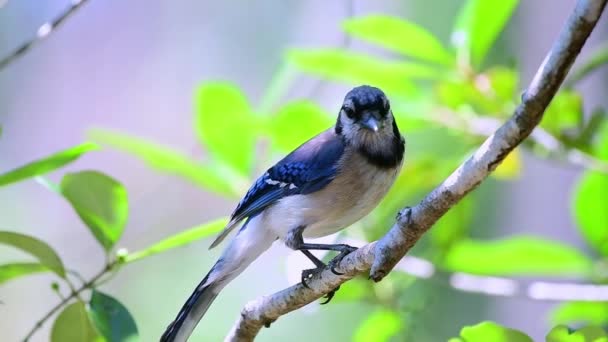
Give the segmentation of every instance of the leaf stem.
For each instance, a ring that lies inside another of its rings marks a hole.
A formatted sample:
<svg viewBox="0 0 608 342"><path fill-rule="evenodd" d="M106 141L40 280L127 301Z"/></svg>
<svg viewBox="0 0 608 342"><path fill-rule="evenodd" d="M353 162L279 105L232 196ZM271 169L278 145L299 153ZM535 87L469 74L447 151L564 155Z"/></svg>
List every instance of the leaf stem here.
<svg viewBox="0 0 608 342"><path fill-rule="evenodd" d="M71 283L72 282L67 282L70 287L71 291L70 295L66 297L62 300L56 305L52 308L40 319L36 323L30 330L26 336L23 340L25 342L29 341L32 336L41 328L44 323L69 302L73 299L78 298L76 299L81 300L80 295L84 290L90 289L96 286L98 284L96 282L103 276L109 272L114 269L117 264L116 260L111 262L107 263L105 267L88 281L84 282L79 288L75 289Z"/></svg>

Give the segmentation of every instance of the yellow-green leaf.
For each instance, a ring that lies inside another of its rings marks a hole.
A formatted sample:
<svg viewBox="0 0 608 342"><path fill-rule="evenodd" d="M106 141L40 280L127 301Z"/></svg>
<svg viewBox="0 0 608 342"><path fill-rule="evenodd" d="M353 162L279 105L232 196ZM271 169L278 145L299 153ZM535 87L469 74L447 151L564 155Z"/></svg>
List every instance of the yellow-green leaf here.
<svg viewBox="0 0 608 342"><path fill-rule="evenodd" d="M521 173L522 163L522 159L518 149L516 149L509 153L505 158L498 166L492 174L494 177L503 180L511 180L519 177Z"/></svg>
<svg viewBox="0 0 608 342"><path fill-rule="evenodd" d="M0 285L3 283L15 278L36 273L46 272L50 270L49 268L39 263L10 263L6 264L0 265Z"/></svg>
<svg viewBox="0 0 608 342"><path fill-rule="evenodd" d="M26 235L14 232L0 231L0 244L10 245L34 256L39 262L43 266L52 271L64 279L66 275L64 265L54 249L44 242L36 238ZM34 268L34 266L29 266L30 270Z"/></svg>
<svg viewBox="0 0 608 342"><path fill-rule="evenodd" d="M231 84L219 82L215 83L206 83L197 88L195 95L195 122L196 132L200 140L216 160L219 160L229 165L242 174L247 175L251 170L254 155L255 133L254 129L256 122L246 98L239 88Z"/></svg>
<svg viewBox="0 0 608 342"><path fill-rule="evenodd" d="M83 154L90 151L98 149L98 146L92 143L86 143L61 151L49 156L32 162L2 174L0 174L0 186L16 182L52 171L61 167L79 158Z"/></svg>
<svg viewBox="0 0 608 342"><path fill-rule="evenodd" d="M300 69L326 79L344 82L352 85L369 84L382 88L385 92L403 95L413 94L417 93L417 87L412 83L411 79L436 79L440 74L436 69L425 65L408 62L394 62L382 60L366 55L338 49L329 49L301 50L297 49L288 51L287 59Z"/></svg>
<svg viewBox="0 0 608 342"><path fill-rule="evenodd" d="M571 331L567 326L562 325L558 325L552 329L546 337L546 342L608 342L608 336L605 330L598 326L590 326L584 327L575 331Z"/></svg>
<svg viewBox="0 0 608 342"><path fill-rule="evenodd" d="M240 188L246 186L247 179L231 168L209 163L198 163L187 156L166 146L155 143L145 139L103 129L93 129L88 132L88 137L97 142L131 154L147 163L151 167L156 170L170 174L176 175L206 189L226 196L235 197L241 192Z"/></svg>
<svg viewBox="0 0 608 342"><path fill-rule="evenodd" d="M87 313L84 303L77 301L65 307L54 322L51 332L51 342L102 342L104 340L98 333L92 324Z"/></svg>
<svg viewBox="0 0 608 342"><path fill-rule="evenodd" d="M465 272L484 275L563 275L588 275L592 267L591 260L575 248L558 242L529 236L516 236L492 241L468 240L463 240L455 244L446 252L443 267L451 271Z"/></svg>
<svg viewBox="0 0 608 342"><path fill-rule="evenodd" d="M480 65L489 50L509 20L518 4L518 0L504 0L498 1L476 0L468 0L458 15L455 27L452 34L452 42L459 52L459 56L467 56L471 60L473 65Z"/></svg>
<svg viewBox="0 0 608 342"><path fill-rule="evenodd" d="M351 35L374 43L407 56L415 57L420 59L445 65L449 65L454 62L454 57L446 50L438 39L432 34L422 27L414 23L396 17L385 15L367 15L369 16L348 19L343 22L343 27L345 31Z"/></svg>
<svg viewBox="0 0 608 342"><path fill-rule="evenodd" d="M83 171L79 172L66 174L61 181L61 193L70 203L83 222L87 225L94 236L106 251L110 250L121 236L127 222L128 214L128 198L126 189L116 180L106 175L96 171Z"/></svg>
<svg viewBox="0 0 608 342"><path fill-rule="evenodd" d="M332 125L332 118L317 105L308 101L295 101L289 103L280 109L276 115L269 122L271 126L272 144L278 149L285 151L291 151L314 136L320 133Z"/></svg>
<svg viewBox="0 0 608 342"><path fill-rule="evenodd" d="M533 342L533 340L523 332L502 326L490 321L485 321L475 325L463 327L460 333L462 340L466 342L486 342L490 341L495 342Z"/></svg>
<svg viewBox="0 0 608 342"><path fill-rule="evenodd" d="M170 249L183 246L203 238L214 235L222 230L228 222L228 218L221 218L186 230L169 237L154 244L142 250L126 255L125 262L131 262L159 253L164 252Z"/></svg>
<svg viewBox="0 0 608 342"><path fill-rule="evenodd" d="M566 90L558 93L551 102L546 111L540 124L541 127L554 134L557 135L561 134L562 130L570 128L577 128L582 124L583 116L583 102L581 94L570 90Z"/></svg>
<svg viewBox="0 0 608 342"><path fill-rule="evenodd" d="M608 302L569 302L560 304L551 312L551 322L554 324L562 324L583 323L599 325L603 325L608 324Z"/></svg>
<svg viewBox="0 0 608 342"><path fill-rule="evenodd" d="M588 243L600 253L604 255L608 255L608 209L608 175L597 172L587 171L579 181L575 190L573 207L574 211L574 217L579 230Z"/></svg>
<svg viewBox="0 0 608 342"><path fill-rule="evenodd" d="M353 337L353 342L369 342L367 341L382 342L388 341L398 333L402 326L402 321L398 313L384 309L379 309L368 316L356 330Z"/></svg>

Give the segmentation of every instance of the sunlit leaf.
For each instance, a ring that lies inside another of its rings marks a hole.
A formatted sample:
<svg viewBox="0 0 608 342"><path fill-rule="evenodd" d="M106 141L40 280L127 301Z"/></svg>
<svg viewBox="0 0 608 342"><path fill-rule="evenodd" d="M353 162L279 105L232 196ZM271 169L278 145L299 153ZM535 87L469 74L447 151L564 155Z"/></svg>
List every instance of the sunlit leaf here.
<svg viewBox="0 0 608 342"><path fill-rule="evenodd" d="M429 232L431 239L436 246L442 248L449 248L450 245L466 237L468 232L471 228L471 224L475 202L471 196L467 196L438 220L438 221Z"/></svg>
<svg viewBox="0 0 608 342"><path fill-rule="evenodd" d="M82 171L80 172L66 174L61 181L61 191L63 195L70 203L83 222L87 225L94 236L106 251L111 249L121 236L127 222L128 214L128 198L126 189L119 182L108 176L96 171Z"/></svg>
<svg viewBox="0 0 608 342"><path fill-rule="evenodd" d="M558 325L552 329L546 337L546 342L608 342L608 336L605 330L598 326L588 326L574 331L563 325Z"/></svg>
<svg viewBox="0 0 608 342"><path fill-rule="evenodd" d="M290 50L287 56L288 60L302 70L316 75L326 79L344 82L353 85L368 84L376 86L389 93L393 92L401 95L414 94L417 90L416 86L412 83L411 79L433 79L441 75L436 69L425 65L405 62L394 62L381 60L367 55L336 49L329 49L301 50Z"/></svg>
<svg viewBox="0 0 608 342"><path fill-rule="evenodd" d="M370 341L379 342L389 341L394 336L398 333L402 326L402 321L400 315L396 312L383 309L379 309L368 316L356 330L353 336L353 341L358 342L366 342Z"/></svg>
<svg viewBox="0 0 608 342"><path fill-rule="evenodd" d="M579 93L572 91L561 91L553 99L547 109L540 124L541 127L554 134L559 135L563 129L571 128L575 128L581 125L583 117L583 102L582 97Z"/></svg>
<svg viewBox="0 0 608 342"><path fill-rule="evenodd" d="M0 265L0 285L3 283L15 278L27 275L49 271L49 268L39 263L9 263Z"/></svg>
<svg viewBox="0 0 608 342"><path fill-rule="evenodd" d="M332 125L333 119L317 105L308 101L294 101L282 107L270 122L272 138L272 144L281 150L290 151L294 149L304 142L323 131Z"/></svg>
<svg viewBox="0 0 608 342"><path fill-rule="evenodd" d="M134 319L124 305L114 298L97 290L93 290L90 302L90 317L94 325L107 342L120 342L139 341L138 330Z"/></svg>
<svg viewBox="0 0 608 342"><path fill-rule="evenodd" d="M588 275L592 266L591 261L578 250L570 246L554 241L528 236L517 236L499 240L489 241L463 240L455 244L446 252L443 267L451 271L465 272L484 275L524 275L528 274L541 275Z"/></svg>
<svg viewBox="0 0 608 342"><path fill-rule="evenodd" d="M189 229L176 234L170 237L160 241L142 250L131 253L125 258L125 262L132 262L148 256L163 252L174 248L183 246L203 238L211 236L220 232L224 228L228 221L228 218L221 218Z"/></svg>
<svg viewBox="0 0 608 342"><path fill-rule="evenodd" d="M468 79L449 79L435 84L435 94L439 103L447 107L457 111L463 108L471 108L479 114L497 116L503 116L505 109L505 101L497 97L491 87L490 81L484 76L479 76L480 80L478 82Z"/></svg>
<svg viewBox="0 0 608 342"><path fill-rule="evenodd" d="M40 263L42 265L63 278L66 276L64 266L61 260L55 251L46 243L36 238L26 235L14 232L0 231L0 244L10 245L34 256Z"/></svg>
<svg viewBox="0 0 608 342"><path fill-rule="evenodd" d="M195 109L196 113L195 120L196 131L200 140L212 155L216 159L226 163L242 174L247 175L251 169L254 155L253 151L255 142L255 118L252 114L250 107L243 93L236 86L226 83L205 83L197 88L195 95Z"/></svg>
<svg viewBox="0 0 608 342"><path fill-rule="evenodd" d="M485 342L489 341L496 342L533 342L533 340L523 332L502 326L490 321L485 321L475 325L463 327L460 333L461 339L453 339L449 341L476 342Z"/></svg>
<svg viewBox="0 0 608 342"><path fill-rule="evenodd" d="M585 323L590 324L603 325L608 324L608 302L570 302L561 304L554 309L551 314L551 322L554 324Z"/></svg>
<svg viewBox="0 0 608 342"><path fill-rule="evenodd" d="M608 255L608 209L608 176L602 173L587 171L583 176L578 183L574 195L573 207L574 211L574 217L579 230L588 243L600 253L604 255Z"/></svg>
<svg viewBox="0 0 608 342"><path fill-rule="evenodd" d="M83 154L90 151L98 149L98 146L92 143L85 143L80 145L61 151L47 157L40 159L17 168L2 174L0 174L0 186L16 182L48 172L59 168L79 158Z"/></svg>
<svg viewBox="0 0 608 342"><path fill-rule="evenodd" d="M66 306L58 316L53 325L51 332L51 342L102 342L104 339L98 334L88 316L84 303L78 301Z"/></svg>
<svg viewBox="0 0 608 342"><path fill-rule="evenodd" d="M468 56L474 65L480 65L489 50L501 32L512 15L518 3L518 0L504 0L498 1L476 0L468 0L458 15L455 27L452 34L452 42L459 52L459 56Z"/></svg>
<svg viewBox="0 0 608 342"><path fill-rule="evenodd" d="M233 197L237 196L241 191L239 190L247 180L229 167L223 167L209 163L199 163L191 159L185 155L168 147L140 138L125 134L102 129L93 129L88 132L88 136L93 140L97 142L131 154L139 158L145 162L151 167L159 171L176 175L208 190Z"/></svg>
<svg viewBox="0 0 608 342"><path fill-rule="evenodd" d="M446 50L438 39L432 34L422 27L416 24L396 17L384 15L370 15L363 17L348 19L343 22L343 27L346 32L354 36L377 44L388 49L395 51L407 56L415 57L420 59L445 65L451 64L454 60L453 56Z"/></svg>
<svg viewBox="0 0 608 342"><path fill-rule="evenodd" d="M511 180L518 177L521 173L522 165L522 158L518 148L509 153L505 158L498 166L491 175L498 179L505 180Z"/></svg>
<svg viewBox="0 0 608 342"><path fill-rule="evenodd" d="M485 74L488 78L492 90L495 96L502 101L513 101L516 97L519 90L519 75L517 71L513 69L504 67L495 67L485 72Z"/></svg>
<svg viewBox="0 0 608 342"><path fill-rule="evenodd" d="M345 283L340 286L340 291L336 295L332 301L334 303L354 301L360 301L371 294L373 290L370 282L366 279L359 278L355 278Z"/></svg>

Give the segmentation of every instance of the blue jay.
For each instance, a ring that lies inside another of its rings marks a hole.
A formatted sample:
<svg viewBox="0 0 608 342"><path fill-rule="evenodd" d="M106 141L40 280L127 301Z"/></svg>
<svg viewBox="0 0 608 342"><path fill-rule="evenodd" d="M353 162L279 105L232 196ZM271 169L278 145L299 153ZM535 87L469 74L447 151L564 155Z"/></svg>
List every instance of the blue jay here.
<svg viewBox="0 0 608 342"><path fill-rule="evenodd" d="M213 267L196 288L161 338L161 342L186 341L219 292L277 240L282 240L290 249L302 251L317 267L302 273L302 283L306 287L306 279L327 266L309 250L327 250L340 252L330 263L331 267L356 248L342 244L320 244L304 242L304 238L314 238L330 235L356 222L374 209L391 187L401 168L406 143L399 131L386 96L380 89L369 86L360 86L353 89L346 95L335 125L306 142L277 163L259 178L240 202L231 216L231 220L209 248L216 247L241 221L246 220ZM333 297L333 292L327 296L328 301Z"/></svg>

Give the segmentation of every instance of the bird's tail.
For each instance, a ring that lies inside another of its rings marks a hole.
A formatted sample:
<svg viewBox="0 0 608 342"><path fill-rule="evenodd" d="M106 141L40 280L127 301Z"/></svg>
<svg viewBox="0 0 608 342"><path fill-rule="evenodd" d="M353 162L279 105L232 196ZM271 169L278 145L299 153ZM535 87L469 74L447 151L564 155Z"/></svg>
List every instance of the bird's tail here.
<svg viewBox="0 0 608 342"><path fill-rule="evenodd" d="M237 276L261 254L270 247L277 237L260 224L260 215L248 220L243 226L224 251L221 256L206 276L199 284L183 306L175 319L168 327L160 339L161 342L178 342L187 341L192 332L221 290L232 280Z"/></svg>

